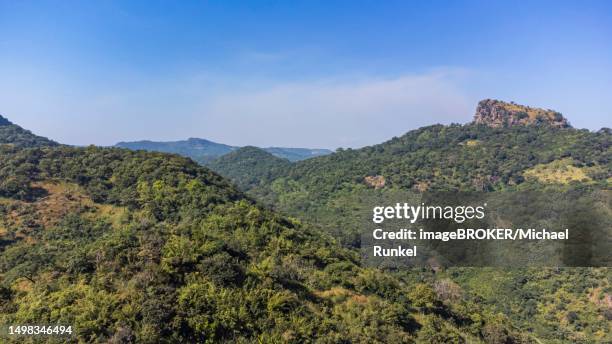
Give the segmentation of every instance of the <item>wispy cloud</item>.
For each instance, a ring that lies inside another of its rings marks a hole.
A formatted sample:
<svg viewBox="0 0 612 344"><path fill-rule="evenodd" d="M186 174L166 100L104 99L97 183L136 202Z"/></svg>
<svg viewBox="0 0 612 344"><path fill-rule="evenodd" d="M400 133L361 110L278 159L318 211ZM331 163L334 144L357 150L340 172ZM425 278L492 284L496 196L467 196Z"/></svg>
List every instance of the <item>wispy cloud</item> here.
<svg viewBox="0 0 612 344"><path fill-rule="evenodd" d="M224 91L208 98L199 111L202 115L200 126L212 128L210 132L227 133L232 141L240 144L257 143L265 145L278 144L288 145L337 147L342 146L359 146L376 143L414 128L435 123L464 122L473 107L459 85L466 72L462 70L446 69L418 75L404 75L392 78L372 78L321 80L272 84L257 90Z"/></svg>
<svg viewBox="0 0 612 344"><path fill-rule="evenodd" d="M427 73L399 75L394 77L341 77L295 81L230 78L203 73L191 73L182 77L139 79L127 79L110 87L84 84L81 80L57 75L25 74L21 71L5 72L8 82L0 88L0 101L3 113L16 122L38 133L69 144L91 144L110 145L119 141L140 139L169 140L191 137L201 137L237 145L325 147L323 148L356 147L377 143L418 127L435 123L466 122L475 104L464 93L462 84L470 74L460 69L439 69Z"/></svg>

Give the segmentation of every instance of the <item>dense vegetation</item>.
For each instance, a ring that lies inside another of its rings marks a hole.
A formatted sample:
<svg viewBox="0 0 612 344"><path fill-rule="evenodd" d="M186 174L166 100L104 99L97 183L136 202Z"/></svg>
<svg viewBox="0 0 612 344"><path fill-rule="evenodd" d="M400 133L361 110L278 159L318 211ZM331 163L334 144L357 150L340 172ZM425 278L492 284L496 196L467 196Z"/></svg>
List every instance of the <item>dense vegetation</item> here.
<svg viewBox="0 0 612 344"><path fill-rule="evenodd" d="M608 128L597 132L541 125L494 128L484 125L437 125L421 128L381 144L361 149L338 150L335 154L295 163L288 167L274 169L277 175L256 179L262 174L247 171L260 171L256 165L239 173L234 167L243 163L239 160L227 160L218 171L231 178L252 196L283 212L313 224L340 239L345 247L360 247L360 235L364 222L356 219L362 219L371 205L368 201L374 197L391 199L397 191L461 191L504 192L516 190L556 191L574 188L609 189L612 176L612 149L610 145L612 134ZM422 273L418 276L434 286L441 285L452 290L454 300L472 300L488 312L504 314L511 318L513 325L541 340L564 342L604 342L612 340L610 324L612 310L611 273L609 268L593 269L464 269L453 268L432 274ZM394 273L395 277L405 281L414 278L403 273Z"/></svg>
<svg viewBox="0 0 612 344"><path fill-rule="evenodd" d="M454 125L448 126L436 125L418 129L384 143L360 149L339 150L336 154L295 163L284 175L280 174L278 183L296 183L307 192L312 194L311 200L318 200L352 185L364 185L364 178L368 176L384 176L386 188L429 190L466 190L487 191L500 190L525 182L525 170L540 164L546 164L556 160L569 158L572 165L585 170L590 182L606 184L610 174L612 161L611 134L608 129L594 133L584 130L529 126L497 129L482 125Z"/></svg>
<svg viewBox="0 0 612 344"><path fill-rule="evenodd" d="M612 275L609 268L556 268L520 269L462 268L385 271L364 267L354 247L360 245L352 219L363 210L364 200L399 190L425 191L430 190L504 192L508 190L577 187L609 189L611 165L610 130L593 133L584 130L531 126L494 129L483 125L439 125L422 128L379 145L356 150L340 150L332 155L291 163L254 147L241 148L214 162L215 170L231 178L253 198L247 197L224 178L186 158L166 154L93 147L79 148L61 146L8 123L11 129L0 133L0 162L0 324L61 324L75 327L71 341L125 343L193 342L452 343L587 343L612 341ZM2 332L0 342L34 342L33 337L8 337ZM35 340L63 342L67 337L39 337ZM281 211L277 212L261 207L254 198Z"/></svg>
<svg viewBox="0 0 612 344"><path fill-rule="evenodd" d="M8 144L19 147L28 147L51 146L57 145L58 144L44 137L38 136L12 123L4 117L0 116L0 144Z"/></svg>
<svg viewBox="0 0 612 344"><path fill-rule="evenodd" d="M329 237L296 220L287 219L258 206L217 175L185 158L158 153L135 152L119 149L57 147L22 149L0 145L0 283L0 322L4 324L53 324L72 325L75 330L73 341L122 343L197 342L353 342L357 343L430 342L513 342L530 341L508 326L505 316L485 311L474 301L446 302L415 274L410 285L379 271L361 267L357 254L339 246ZM26 342L24 337L4 337L2 341ZM36 337L53 342L53 337Z"/></svg>
<svg viewBox="0 0 612 344"><path fill-rule="evenodd" d="M609 141L612 136L608 128L595 133L568 128L560 129L547 126L520 126L509 128L493 128L483 125L434 125L416 130L381 144L360 149L339 150L334 154L295 163L288 167L277 164L270 168L271 161L261 159L261 167L251 165L247 171L239 166L250 157L243 154L241 159L226 159L216 167L218 172L227 176L256 198L282 211L302 218L315 219L318 224L329 224L346 236L346 243L358 244L355 233L338 223L339 215L360 202L362 193L370 193L374 179L383 190L446 191L500 191L536 187L544 181L553 182L578 184L596 187L607 187L612 176L612 148ZM271 172L264 175L260 172L267 169Z"/></svg>
<svg viewBox="0 0 612 344"><path fill-rule="evenodd" d="M279 158L257 147L247 146L230 153L210 162L207 166L213 170L232 180L242 189L247 190L258 186L267 184L280 175L284 175L291 165L289 161L284 159Z"/></svg>
<svg viewBox="0 0 612 344"><path fill-rule="evenodd" d="M208 164L214 160L240 148L203 139L197 138L190 138L186 140L165 142L149 141L119 142L115 147L126 148L133 150L141 150L173 153L188 157L204 165ZM261 148L267 152L279 158L294 161L302 160L331 153L331 151L324 149L290 148L276 147Z"/></svg>

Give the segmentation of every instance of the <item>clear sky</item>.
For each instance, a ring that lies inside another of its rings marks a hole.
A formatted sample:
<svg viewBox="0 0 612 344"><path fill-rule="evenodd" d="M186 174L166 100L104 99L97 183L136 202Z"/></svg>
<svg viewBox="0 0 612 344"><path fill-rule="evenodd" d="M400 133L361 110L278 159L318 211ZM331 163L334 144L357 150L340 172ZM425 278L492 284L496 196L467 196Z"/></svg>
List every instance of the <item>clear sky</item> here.
<svg viewBox="0 0 612 344"><path fill-rule="evenodd" d="M35 132L64 143L110 145L120 141L143 139L166 140L200 137L235 145L335 147L356 147L377 143L421 126L437 123L469 122L479 99L494 98L562 111L574 126L594 130L612 125L612 1L395 1L100 1L0 1L0 114Z"/></svg>

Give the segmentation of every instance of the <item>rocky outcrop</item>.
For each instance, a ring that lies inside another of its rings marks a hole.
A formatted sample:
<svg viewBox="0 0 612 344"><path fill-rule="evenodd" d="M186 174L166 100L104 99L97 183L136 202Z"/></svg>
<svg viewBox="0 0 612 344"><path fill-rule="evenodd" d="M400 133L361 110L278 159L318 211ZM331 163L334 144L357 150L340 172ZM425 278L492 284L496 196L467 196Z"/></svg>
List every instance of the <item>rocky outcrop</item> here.
<svg viewBox="0 0 612 344"><path fill-rule="evenodd" d="M513 103L509 103L492 99L486 99L479 102L474 117L474 123L479 124L484 124L495 128L504 127L508 127L518 125L548 125L559 128L571 127L567 120L560 113L555 111L529 107Z"/></svg>
<svg viewBox="0 0 612 344"><path fill-rule="evenodd" d="M376 189L379 189L384 187L386 183L385 177L380 175L377 175L373 176L366 176L364 179L365 184Z"/></svg>

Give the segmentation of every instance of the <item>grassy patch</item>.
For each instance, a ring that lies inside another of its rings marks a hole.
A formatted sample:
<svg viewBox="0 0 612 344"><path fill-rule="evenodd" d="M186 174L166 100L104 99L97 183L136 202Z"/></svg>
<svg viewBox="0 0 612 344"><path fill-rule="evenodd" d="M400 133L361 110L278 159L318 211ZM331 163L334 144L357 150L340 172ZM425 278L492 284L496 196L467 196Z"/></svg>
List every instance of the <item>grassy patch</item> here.
<svg viewBox="0 0 612 344"><path fill-rule="evenodd" d="M470 139L471 140L466 140L464 143L465 146L469 147L473 147L477 146L481 144L481 142L480 140Z"/></svg>
<svg viewBox="0 0 612 344"><path fill-rule="evenodd" d="M525 178L530 179L535 179L540 182L545 183L570 184L569 183L574 181L586 183L592 182L592 178L588 174L591 168L574 166L573 160L569 158L556 160L546 164L539 164L525 171L524 174Z"/></svg>

